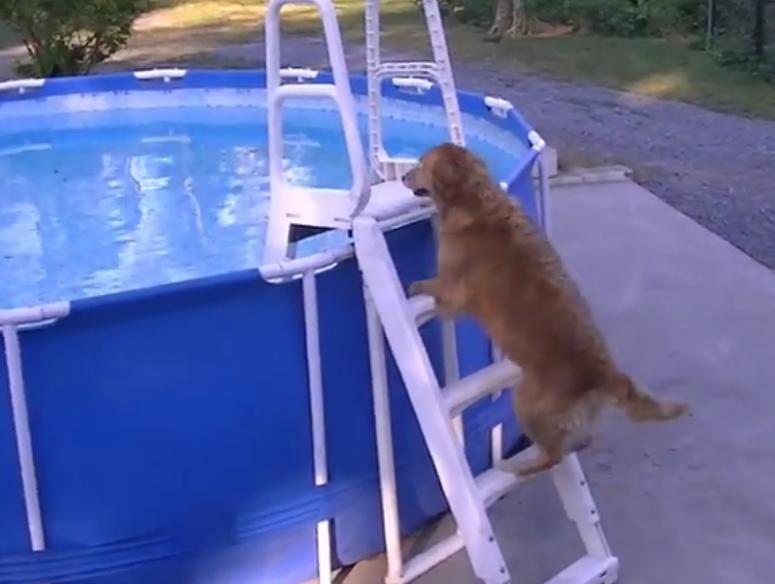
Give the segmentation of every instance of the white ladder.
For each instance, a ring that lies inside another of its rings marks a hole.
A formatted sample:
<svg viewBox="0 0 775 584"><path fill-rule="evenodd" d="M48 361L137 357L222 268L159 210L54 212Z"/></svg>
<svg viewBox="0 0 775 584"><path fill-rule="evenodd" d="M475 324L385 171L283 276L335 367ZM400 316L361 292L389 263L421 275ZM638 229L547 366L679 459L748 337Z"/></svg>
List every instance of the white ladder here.
<svg viewBox="0 0 775 584"><path fill-rule="evenodd" d="M419 92L428 91L432 86L431 80L438 84L445 110L451 141L459 145L464 145L464 137L460 110L440 11L436 0L421 0L432 49L433 62L382 62L380 40L380 0L367 0L365 11L366 45L369 120L369 149L371 166L382 179L391 180L399 177L408 161L391 158L384 148L381 118L381 86L383 79L390 78L394 86Z"/></svg>
<svg viewBox="0 0 775 584"><path fill-rule="evenodd" d="M395 75L411 75L391 81L423 91L430 77L439 83L453 142L463 144L462 125L440 16L436 0L422 0L434 54L434 63L381 63L379 51L379 0L367 0L367 38L369 66L369 116L371 165L384 182L370 187L337 19L332 0L270 0L266 12L267 90L271 203L264 263L275 267L261 273L277 273L280 280L292 277L291 265L305 266L303 281L314 442L315 484L324 485L327 479L315 281L316 259L291 260L290 225L353 229L355 253L363 276L367 309L382 500L388 561L387 583L400 584L413 580L459 550L466 548L477 577L489 584L505 584L511 580L485 508L518 483L514 474L495 467L474 478L463 452L460 413L483 395L496 393L513 384L520 373L515 366L503 360L459 381L454 323L443 322L442 333L446 391L442 391L418 331L419 324L433 315L433 302L427 297L406 299L382 233L386 224L399 225L410 217L428 216L397 178L407 161L389 159L383 148L380 117L381 79ZM388 402L383 329L400 371L459 532L405 563L402 559ZM354 183L350 189L311 189L287 185L282 170L282 104L288 98L331 99L339 106ZM576 523L588 553L547 584L609 584L615 581L618 563L608 548L593 501L577 459L571 455L551 472L568 516ZM304 83L316 76L304 70L280 68L280 9L286 4L316 4L322 21L333 74L333 84ZM331 583L330 525L322 520L317 529L319 579ZM283 78L296 78L300 83L282 83ZM337 253L329 252L331 263L336 261Z"/></svg>
<svg viewBox="0 0 775 584"><path fill-rule="evenodd" d="M387 584L402 584L413 580L461 549L467 550L475 575L488 584L507 584L511 578L486 512L488 506L520 482L508 469L534 454L531 448L474 478L450 419L480 399L514 385L519 377L519 369L507 361L501 360L442 389L438 381L417 327L428 318L433 306L432 299L423 296L406 298L379 223L367 215L354 219L355 251L365 283L379 460L388 564ZM384 351L383 330L403 380L457 527L458 532L404 563L401 551ZM581 467L575 455L570 455L550 472L568 517L575 522L587 553L550 580L546 584L610 584L616 581L619 562L612 554L605 538L596 508Z"/></svg>

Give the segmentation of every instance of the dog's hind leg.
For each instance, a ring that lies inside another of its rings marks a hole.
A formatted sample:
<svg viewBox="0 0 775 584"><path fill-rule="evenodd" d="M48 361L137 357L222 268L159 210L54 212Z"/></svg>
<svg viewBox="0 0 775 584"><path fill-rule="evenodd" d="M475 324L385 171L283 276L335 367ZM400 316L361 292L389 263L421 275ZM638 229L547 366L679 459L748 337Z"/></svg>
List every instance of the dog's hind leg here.
<svg viewBox="0 0 775 584"><path fill-rule="evenodd" d="M548 446L538 444L540 451L539 455L534 459L524 463L516 469L517 474L522 477L526 477L540 472L548 470L558 464L562 459L564 455L564 450L562 440L559 443Z"/></svg>
<svg viewBox="0 0 775 584"><path fill-rule="evenodd" d="M539 450L539 455L534 459L526 462L517 467L516 474L523 477L550 469L561 461L565 453L567 433L560 417L554 413L546 410L545 406L546 402L539 397L540 389L526 378L516 390L514 396L514 404L518 420L522 429Z"/></svg>

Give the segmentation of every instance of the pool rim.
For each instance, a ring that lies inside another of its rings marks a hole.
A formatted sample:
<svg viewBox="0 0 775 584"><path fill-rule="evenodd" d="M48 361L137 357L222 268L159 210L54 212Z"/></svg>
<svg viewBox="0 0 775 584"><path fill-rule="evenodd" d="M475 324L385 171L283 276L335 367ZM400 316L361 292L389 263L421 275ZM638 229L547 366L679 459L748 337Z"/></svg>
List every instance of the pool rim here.
<svg viewBox="0 0 775 584"><path fill-rule="evenodd" d="M325 251L277 264L261 265L258 261L256 267L174 282L92 296L0 310L0 327L35 328L45 326L65 317L75 309L79 311L133 304L152 298L176 295L198 290L226 287L260 278L268 282L301 277L304 273L332 268L354 255L353 244L334 250ZM150 91L163 93L183 89L229 89L260 90L266 88L266 71L261 69L153 69L158 73L148 78L147 70L110 73L78 77L63 77L38 80L21 80L0 94L0 119L4 103L39 100L57 96L139 92ZM527 153L520 159L504 184L506 192L515 193L526 172L530 172L545 148L545 142L512 104L500 98L458 89L457 94L461 112L482 119L512 134L523 142ZM390 78L382 81L383 98L428 106L443 107L441 91L435 83L427 92L415 93L395 86ZM432 213L424 210L396 219L384 227L390 229L428 219ZM353 96L367 96L367 80L364 75L355 74L348 77ZM314 78L285 81L322 84L334 82L331 71L317 71ZM543 178L536 197L541 219L546 217ZM164 75L171 71L179 72L173 75Z"/></svg>

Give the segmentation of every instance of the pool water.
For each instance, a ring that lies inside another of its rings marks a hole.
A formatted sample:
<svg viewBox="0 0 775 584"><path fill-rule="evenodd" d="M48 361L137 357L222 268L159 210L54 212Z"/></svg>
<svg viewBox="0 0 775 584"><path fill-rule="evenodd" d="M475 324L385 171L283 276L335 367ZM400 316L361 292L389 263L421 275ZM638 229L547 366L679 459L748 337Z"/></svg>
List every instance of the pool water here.
<svg viewBox="0 0 775 584"><path fill-rule="evenodd" d="M0 107L4 128L0 141L0 174L4 186L0 198L0 309L88 297L253 268L260 266L268 205L266 110L261 107L219 108L190 106L181 108L135 109L5 117ZM284 165L289 180L295 184L347 188L351 179L337 112L308 109L286 109ZM441 118L420 125L415 121L388 118L385 123L386 146L391 155L416 156L449 136ZM467 145L484 157L497 179L507 180L524 154L482 137L469 136ZM343 243L341 234L327 234L305 243L302 254ZM365 122L362 131L366 145Z"/></svg>

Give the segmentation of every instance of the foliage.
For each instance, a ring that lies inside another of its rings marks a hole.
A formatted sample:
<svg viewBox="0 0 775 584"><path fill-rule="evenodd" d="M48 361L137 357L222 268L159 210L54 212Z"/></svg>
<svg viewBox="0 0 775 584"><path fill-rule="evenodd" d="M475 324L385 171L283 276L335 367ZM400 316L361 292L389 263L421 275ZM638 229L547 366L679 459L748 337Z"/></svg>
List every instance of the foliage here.
<svg viewBox="0 0 775 584"><path fill-rule="evenodd" d="M525 0L525 10L530 21L569 25L574 29L611 37L656 37L675 36L695 38L694 48L705 47L709 0ZM747 71L755 76L771 80L775 78L775 55L766 49L766 22L761 26L762 19L766 20L766 3L775 4L775 0L715 0L713 19L713 47L710 54L719 63ZM463 22L484 27L488 26L493 20L497 0L441 0L445 13ZM758 29L755 8L759 6L760 25ZM775 14L775 6L770 13Z"/></svg>
<svg viewBox="0 0 775 584"><path fill-rule="evenodd" d="M132 24L146 6L148 0L0 0L0 19L21 35L31 59L31 63L24 66L25 72L46 77L88 73L94 65L105 60L125 45L131 33Z"/></svg>
<svg viewBox="0 0 775 584"><path fill-rule="evenodd" d="M677 32L694 31L703 28L706 0L526 0L528 15L534 19L551 23L569 24L581 29L609 36L651 36ZM453 14L461 21L479 25L486 25L493 19L496 0L442 0L442 6L448 14Z"/></svg>

